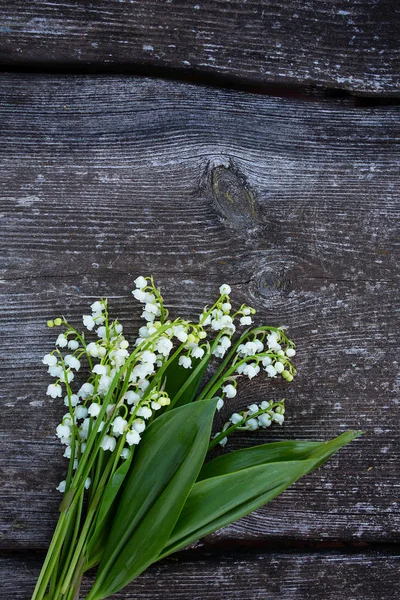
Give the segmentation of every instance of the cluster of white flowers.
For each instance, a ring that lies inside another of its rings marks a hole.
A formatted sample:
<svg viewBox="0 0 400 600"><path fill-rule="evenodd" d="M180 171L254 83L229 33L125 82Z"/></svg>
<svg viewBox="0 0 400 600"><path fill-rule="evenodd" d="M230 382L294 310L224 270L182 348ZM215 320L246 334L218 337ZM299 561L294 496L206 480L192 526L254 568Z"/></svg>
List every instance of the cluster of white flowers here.
<svg viewBox="0 0 400 600"><path fill-rule="evenodd" d="M262 428L266 428L275 423L282 425L284 421L284 415L285 411L284 404L284 400L274 403L271 401L264 401L259 404L254 403L248 406L247 410L233 413L229 419L224 425L221 432L217 432L213 437L215 443L219 443L221 446L225 446L228 440L227 436L237 430L248 430L253 431Z"/></svg>
<svg viewBox="0 0 400 600"><path fill-rule="evenodd" d="M239 345L237 349L238 359L238 365L236 371L239 375L246 375L250 380L258 374L262 367L269 377L274 378L279 375L288 382L292 381L295 371L290 360L296 353L292 343L284 335L282 329L270 330L265 330L261 331L251 340Z"/></svg>
<svg viewBox="0 0 400 600"><path fill-rule="evenodd" d="M63 397L67 410L56 430L57 436L66 447L64 456L70 460L70 471L78 468L86 446L92 447L95 439L103 452L118 453L122 461L129 459L136 445L140 443L142 434L157 412L170 404L171 400L164 390L165 380L163 373L175 356L179 356L177 365L189 371L212 356L221 360L229 350L232 358L228 372L223 373L214 386L205 386L203 397L214 397L218 391L218 411L224 406L224 401L236 397L238 376L245 375L250 379L259 373L262 366L270 378L279 374L290 382L295 371L290 362L295 353L293 346L280 329L258 328L242 336L243 343L233 347L232 337L238 326L251 325L255 310L245 304L233 313L229 295L232 289L225 284L220 287L220 297L212 307L203 311L197 324L179 318L171 322L161 296L152 279L140 276L136 280L132 294L143 306L142 318L146 321L132 347L123 334L123 327L117 320L109 322L107 300L101 299L91 304L91 314L83 315L83 325L96 339L87 341L88 333L80 333L62 318L47 321L49 327L64 325L65 331L57 336L55 349L42 359L55 382L48 386L47 393L51 398ZM283 407L263 402L260 406L252 405L243 413L234 413L223 431L230 427L246 429L269 426L272 421L283 423ZM83 358L88 366L89 372L84 381L78 381ZM57 489L64 492L67 482L61 482ZM92 476L85 479L85 487L90 487Z"/></svg>

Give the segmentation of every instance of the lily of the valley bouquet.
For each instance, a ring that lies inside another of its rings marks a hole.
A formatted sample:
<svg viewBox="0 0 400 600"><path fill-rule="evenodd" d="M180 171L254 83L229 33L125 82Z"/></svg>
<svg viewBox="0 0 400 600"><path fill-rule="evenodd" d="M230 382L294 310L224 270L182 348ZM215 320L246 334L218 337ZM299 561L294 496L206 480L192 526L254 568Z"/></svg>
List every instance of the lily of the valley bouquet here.
<svg viewBox="0 0 400 600"><path fill-rule="evenodd" d="M57 487L63 494L59 520L34 593L31 600L78 600L82 576L88 569L97 568L95 580L86 600L98 600L109 597L129 583L153 563L253 511L277 496L295 481L323 463L337 450L358 436L360 432L348 432L329 442L286 441L266 444L224 454L214 458L211 451L217 444L225 446L233 432L263 429L284 423L284 400L265 399L260 404L252 403L243 411L233 413L219 432L211 433L216 413L222 409L229 412L229 401L235 397L241 380L262 374L267 378L282 378L290 383L296 372L291 360L295 355L294 345L281 327L253 326L254 308L244 305L234 311L230 299L230 287L222 284L219 298L213 306L205 308L197 323L179 317L172 321L152 278L136 278L133 296L144 305L142 316L145 322L133 344L124 337L122 325L109 317L107 300L102 299L91 304L92 314L82 317L86 332L81 333L61 317L48 322L49 327L64 327L56 341L56 348L42 359L55 382L48 386L47 395L64 400L66 412L56 430L69 461L66 477Z"/></svg>

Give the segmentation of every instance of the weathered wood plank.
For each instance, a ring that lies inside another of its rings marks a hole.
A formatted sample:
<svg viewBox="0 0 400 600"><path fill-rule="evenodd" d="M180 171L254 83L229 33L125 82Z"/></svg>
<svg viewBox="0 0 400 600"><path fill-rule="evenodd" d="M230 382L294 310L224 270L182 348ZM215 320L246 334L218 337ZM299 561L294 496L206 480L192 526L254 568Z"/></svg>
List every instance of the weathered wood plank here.
<svg viewBox="0 0 400 600"><path fill-rule="evenodd" d="M153 566L122 591L112 596L116 599L133 600L164 599L168 589L168 598L175 600L220 600L227 597L237 600L248 598L259 600L336 600L339 595L349 600L397 600L400 580L399 569L400 555L389 552L362 552L358 554L345 554L330 551L323 553L301 553L279 552L268 554L212 554L182 553ZM0 573L3 584L0 593L0 600L26 600L30 598L41 563L37 558L2 558L0 562ZM82 587L82 592L86 593L90 577Z"/></svg>
<svg viewBox="0 0 400 600"><path fill-rule="evenodd" d="M2 138L0 167L2 224L2 336L0 377L2 384L1 548L45 548L57 517L58 493L53 491L65 469L53 431L64 408L44 398L48 378L39 360L50 349L54 334L45 329L45 320L61 312L77 323L94 296L110 296L113 313L127 323L127 332L134 332L139 324L130 291L137 273L153 273L162 286L171 311L195 317L224 280L232 284L235 301L251 301L259 311L259 321L287 325L298 346L299 375L292 386L256 381L244 383L231 409L271 396L288 398L288 418L283 428L242 437L230 446L287 438L329 438L349 428L366 429L366 436L262 510L208 540L223 545L227 540L316 539L396 541L399 529L398 488L399 441L398 418L398 246L398 109L347 109L148 80L126 78L3 76L1 107Z"/></svg>
<svg viewBox="0 0 400 600"><path fill-rule="evenodd" d="M189 2L185 0L98 0L89 4L68 0L57 2L46 0L0 2L0 61L2 65L81 68L87 66L125 68L170 68L190 74L205 73L237 80L259 83L308 84L347 89L358 93L385 94L398 93L400 61L398 39L400 12L397 0L355 0L349 4L348 0L322 0L275 2L271 0L205 0Z"/></svg>

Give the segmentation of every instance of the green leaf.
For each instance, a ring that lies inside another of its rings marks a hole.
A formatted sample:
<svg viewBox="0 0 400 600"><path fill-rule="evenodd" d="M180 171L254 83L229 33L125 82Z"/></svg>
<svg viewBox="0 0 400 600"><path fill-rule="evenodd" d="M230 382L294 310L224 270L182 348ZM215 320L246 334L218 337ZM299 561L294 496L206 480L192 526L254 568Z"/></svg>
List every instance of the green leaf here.
<svg viewBox="0 0 400 600"><path fill-rule="evenodd" d="M257 509L274 498L305 474L309 473L326 461L340 448L359 436L361 432L350 431L328 442L282 442L241 450L215 459L203 467L198 481L193 487L187 500L177 523L166 546L158 558L162 558L227 525Z"/></svg>
<svg viewBox="0 0 400 600"><path fill-rule="evenodd" d="M199 473L207 451L216 404L216 400L208 400L182 406L160 416L148 427L141 443L138 447L134 462L126 480L106 544L96 580L87 600L99 600L116 592L126 585L146 568L155 561L167 542L189 493Z"/></svg>

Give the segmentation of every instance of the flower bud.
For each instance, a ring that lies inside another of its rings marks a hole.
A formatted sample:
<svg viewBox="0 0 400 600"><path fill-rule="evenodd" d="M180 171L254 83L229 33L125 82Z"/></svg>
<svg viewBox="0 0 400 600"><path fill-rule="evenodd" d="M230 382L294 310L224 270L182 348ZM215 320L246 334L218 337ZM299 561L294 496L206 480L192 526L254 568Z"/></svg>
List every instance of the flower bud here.
<svg viewBox="0 0 400 600"><path fill-rule="evenodd" d="M293 376L289 371L285 370L281 372L281 374L284 379L289 382L291 382L293 380Z"/></svg>

